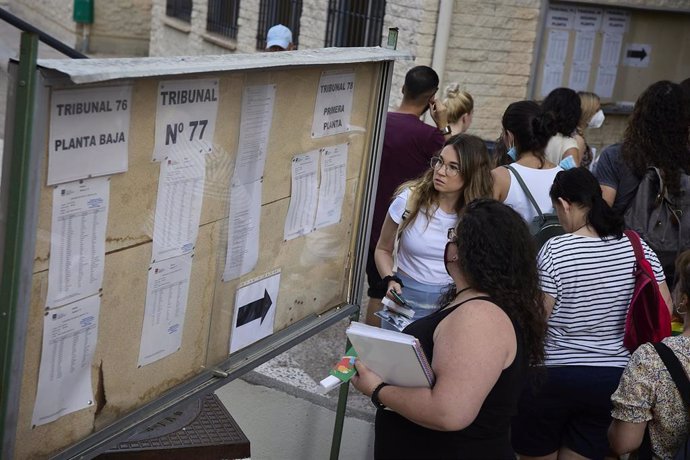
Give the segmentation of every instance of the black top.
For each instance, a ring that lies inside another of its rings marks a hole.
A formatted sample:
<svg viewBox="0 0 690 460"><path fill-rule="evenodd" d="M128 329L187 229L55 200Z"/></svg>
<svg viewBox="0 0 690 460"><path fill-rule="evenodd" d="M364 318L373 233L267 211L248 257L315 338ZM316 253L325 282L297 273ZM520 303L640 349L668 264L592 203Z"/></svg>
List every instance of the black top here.
<svg viewBox="0 0 690 460"><path fill-rule="evenodd" d="M510 444L509 431L511 416L516 413L517 402L528 366L528 361L524 348L522 332L516 321L511 318L517 340L517 349L515 358L509 367L503 370L497 382L487 396L475 420L463 430L448 432L434 430L423 427L390 410L379 409L376 414L375 435L375 459L397 458L417 459L421 458L486 459L514 459L515 455ZM491 301L490 297L475 297L420 319L407 326L403 332L413 335L418 338L429 362L433 364L433 334L439 323L457 308L468 301L478 299Z"/></svg>

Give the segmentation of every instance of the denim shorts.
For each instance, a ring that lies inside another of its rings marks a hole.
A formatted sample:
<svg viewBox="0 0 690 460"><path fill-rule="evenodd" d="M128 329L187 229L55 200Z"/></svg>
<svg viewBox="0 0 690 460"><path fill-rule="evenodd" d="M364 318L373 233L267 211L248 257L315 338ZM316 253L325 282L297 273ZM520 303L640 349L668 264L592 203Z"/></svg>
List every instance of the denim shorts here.
<svg viewBox="0 0 690 460"><path fill-rule="evenodd" d="M610 397L617 387L624 368L614 367L578 366L555 366L546 368L546 375L541 379L529 379L521 395L518 405L518 413L512 420L511 435L513 447L516 453L528 456L545 456L566 447L585 457L593 459L603 459L608 453L607 431L612 419L610 414L612 407Z"/></svg>
<svg viewBox="0 0 690 460"><path fill-rule="evenodd" d="M402 295L409 305L415 312L413 320L417 320L430 314L439 309L439 300L443 291L447 285L429 285L418 282L399 270L397 275L401 280L403 284ZM397 330L386 321L381 321L381 327L390 330Z"/></svg>

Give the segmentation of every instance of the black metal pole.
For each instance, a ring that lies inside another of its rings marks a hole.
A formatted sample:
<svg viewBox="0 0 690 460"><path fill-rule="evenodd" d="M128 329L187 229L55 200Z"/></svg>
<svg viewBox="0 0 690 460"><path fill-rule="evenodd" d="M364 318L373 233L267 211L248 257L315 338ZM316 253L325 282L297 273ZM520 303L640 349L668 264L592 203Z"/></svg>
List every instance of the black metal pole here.
<svg viewBox="0 0 690 460"><path fill-rule="evenodd" d="M32 33L37 35L40 41L71 58L78 59L87 59L89 57L68 46L59 40L51 36L40 30L4 9L0 7L0 19L1 19L18 28L26 32Z"/></svg>

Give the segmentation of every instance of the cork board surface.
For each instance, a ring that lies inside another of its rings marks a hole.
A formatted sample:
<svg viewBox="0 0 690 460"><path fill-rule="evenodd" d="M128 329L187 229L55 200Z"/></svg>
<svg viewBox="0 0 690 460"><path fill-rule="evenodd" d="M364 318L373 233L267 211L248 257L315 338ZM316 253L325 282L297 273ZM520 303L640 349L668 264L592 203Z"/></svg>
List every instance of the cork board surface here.
<svg viewBox="0 0 690 460"><path fill-rule="evenodd" d="M278 331L310 315L318 314L347 301L352 262L350 256L359 224L359 214L370 155L376 108L370 103L379 97L381 62L230 72L166 78L144 78L130 82L133 88L129 146L129 171L111 176L105 264L97 346L92 367L92 384L96 394L94 406L68 415L46 425L31 428L40 359L43 317L48 281L53 187L42 186L40 203L29 322L16 444L16 458L41 458L64 449L197 374L227 358L236 289L240 283L277 269L282 272L273 331ZM197 78L220 79L218 112L212 152L206 157L206 177L199 233L195 248L181 350L139 369L137 363L142 328L160 164L152 162L158 81ZM263 182L258 264L251 273L230 282L221 281L227 248L229 183L234 166L239 133L243 86L275 83L276 95ZM290 166L293 155L348 142L346 194L339 223L289 241L283 241L283 229L290 199ZM325 70L355 71L355 89L350 132L312 140L311 126L319 79ZM43 185L48 174L43 170Z"/></svg>

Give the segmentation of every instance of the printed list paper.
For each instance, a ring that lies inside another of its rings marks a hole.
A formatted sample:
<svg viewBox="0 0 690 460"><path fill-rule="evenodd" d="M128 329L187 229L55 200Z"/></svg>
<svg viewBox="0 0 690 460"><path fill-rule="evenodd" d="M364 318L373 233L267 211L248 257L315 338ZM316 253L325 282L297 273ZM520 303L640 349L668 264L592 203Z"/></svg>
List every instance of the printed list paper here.
<svg viewBox="0 0 690 460"><path fill-rule="evenodd" d="M205 154L189 150L186 154L173 154L161 163L154 226L152 250L152 261L158 261L188 253L193 250L198 235L203 197L205 177Z"/></svg>
<svg viewBox="0 0 690 460"><path fill-rule="evenodd" d="M144 317L138 364L142 366L155 362L175 352L180 348L187 304L192 264L193 253L188 253L181 256L153 263L149 269Z"/></svg>
<svg viewBox="0 0 690 460"><path fill-rule="evenodd" d="M255 267L258 260L258 252L260 228L260 220L262 189L262 180L245 184L233 183L230 190L229 219L229 227L225 266L222 281L230 281L251 272Z"/></svg>
<svg viewBox="0 0 690 460"><path fill-rule="evenodd" d="M308 153L294 156L292 160L291 189L290 202L284 228L284 240L290 240L314 231L314 223L317 207L318 192L317 171L319 160L319 150L314 150Z"/></svg>
<svg viewBox="0 0 690 460"><path fill-rule="evenodd" d="M55 308L98 293L102 287L104 267L106 231L109 203L110 177L101 177L87 180L67 183L54 188L53 197L50 251L51 255L48 276L48 292L46 300L46 308Z"/></svg>
<svg viewBox="0 0 690 460"><path fill-rule="evenodd" d="M236 163L233 179L244 184L255 182L262 179L266 157L268 140L271 126L276 89L276 85L259 85L257 86L249 86L244 88L242 101L240 131Z"/></svg>
<svg viewBox="0 0 690 460"><path fill-rule="evenodd" d="M100 303L100 295L95 295L63 307L47 311L44 317L42 347L36 398L32 419L32 424L36 426L46 424L70 413L92 406L94 401L91 376L91 367L97 341Z"/></svg>
<svg viewBox="0 0 690 460"><path fill-rule="evenodd" d="M47 185L53 185L93 177L123 172L128 169L128 147L132 86L118 86L83 89L53 90L51 96L49 150Z"/></svg>
<svg viewBox="0 0 690 460"><path fill-rule="evenodd" d="M345 194L348 144L341 144L321 149L321 154L320 183L318 195L318 203L315 222L315 228L318 229L338 223L341 217L342 206Z"/></svg>

